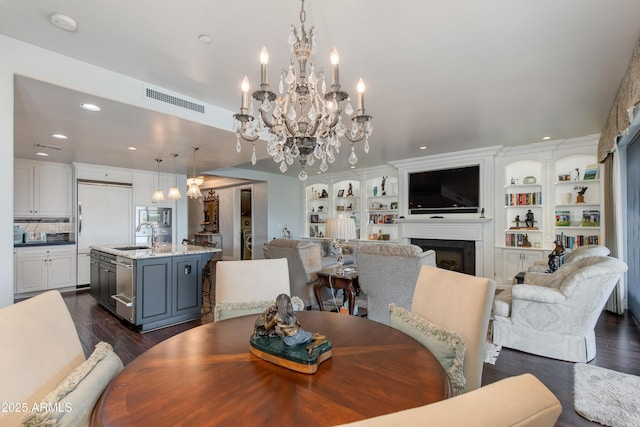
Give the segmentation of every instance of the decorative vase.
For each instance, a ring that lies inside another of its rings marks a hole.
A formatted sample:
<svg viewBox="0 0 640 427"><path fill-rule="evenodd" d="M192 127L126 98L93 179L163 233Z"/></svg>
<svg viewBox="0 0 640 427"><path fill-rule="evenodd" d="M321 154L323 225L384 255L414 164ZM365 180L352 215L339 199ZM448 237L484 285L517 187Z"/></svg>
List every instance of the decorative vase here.
<svg viewBox="0 0 640 427"><path fill-rule="evenodd" d="M572 193L562 193L561 197L562 199L562 204L569 205L571 202Z"/></svg>
<svg viewBox="0 0 640 427"><path fill-rule="evenodd" d="M373 189L373 196L377 196L378 189L376 185Z"/></svg>

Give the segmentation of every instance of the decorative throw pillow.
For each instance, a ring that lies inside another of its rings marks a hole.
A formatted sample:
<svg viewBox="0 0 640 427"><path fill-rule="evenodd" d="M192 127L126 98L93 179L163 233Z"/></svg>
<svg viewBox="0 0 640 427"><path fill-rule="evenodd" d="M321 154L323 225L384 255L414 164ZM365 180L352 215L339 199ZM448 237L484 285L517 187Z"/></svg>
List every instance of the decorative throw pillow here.
<svg viewBox="0 0 640 427"><path fill-rule="evenodd" d="M323 256L335 256L339 255L339 249L331 239L326 239L322 241L322 248Z"/></svg>
<svg viewBox="0 0 640 427"><path fill-rule="evenodd" d="M275 304L275 298L274 300L250 302L225 302L217 303L214 309L214 321L219 321L251 314L258 314L262 313L271 306ZM292 296L291 300L294 311L300 311L304 310L304 303L300 297Z"/></svg>
<svg viewBox="0 0 640 427"><path fill-rule="evenodd" d="M28 413L22 419L21 427L54 426L58 427L88 425L91 413L97 401L104 390L111 381L123 368L122 362L113 350L112 346L105 342L101 342L96 345L94 352L88 359L77 367L52 391L48 394L38 406L39 410Z"/></svg>
<svg viewBox="0 0 640 427"><path fill-rule="evenodd" d="M390 326L410 336L419 342L434 354L447 373L454 390L454 394L458 395L465 392L466 381L463 371L464 356L466 351L466 344L463 339L457 332L448 330L425 319L405 309L394 304L390 304Z"/></svg>

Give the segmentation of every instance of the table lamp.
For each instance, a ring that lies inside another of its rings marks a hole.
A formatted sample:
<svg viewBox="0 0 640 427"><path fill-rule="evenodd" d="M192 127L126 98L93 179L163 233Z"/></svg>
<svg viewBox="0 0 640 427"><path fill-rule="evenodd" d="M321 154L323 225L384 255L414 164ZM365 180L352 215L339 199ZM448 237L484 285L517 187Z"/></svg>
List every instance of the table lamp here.
<svg viewBox="0 0 640 427"><path fill-rule="evenodd" d="M344 270L342 269L343 261L343 249L349 239L356 239L356 232L355 221L351 218L345 218L340 216L337 218L331 218L327 220L326 227L326 236L333 239L333 243L335 244L339 252L337 260L338 266L336 273L338 275L344 275Z"/></svg>

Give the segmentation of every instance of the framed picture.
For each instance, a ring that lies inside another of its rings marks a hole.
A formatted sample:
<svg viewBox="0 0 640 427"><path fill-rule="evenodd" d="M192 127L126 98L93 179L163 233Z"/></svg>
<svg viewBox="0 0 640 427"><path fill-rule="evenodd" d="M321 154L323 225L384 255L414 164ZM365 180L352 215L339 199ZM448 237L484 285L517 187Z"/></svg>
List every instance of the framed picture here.
<svg viewBox="0 0 640 427"><path fill-rule="evenodd" d="M311 214L313 215L310 215L310 222L313 223L318 223L319 221L319 216L315 214Z"/></svg>
<svg viewBox="0 0 640 427"><path fill-rule="evenodd" d="M338 191L338 197L343 197L344 195L344 189L342 189Z"/></svg>
<svg viewBox="0 0 640 427"><path fill-rule="evenodd" d="M391 202L390 205L390 209L394 210L398 209L398 202Z"/></svg>
<svg viewBox="0 0 640 427"><path fill-rule="evenodd" d="M591 164L586 166L585 171L583 178L585 180L592 180L597 179L598 175L598 165L596 164Z"/></svg>

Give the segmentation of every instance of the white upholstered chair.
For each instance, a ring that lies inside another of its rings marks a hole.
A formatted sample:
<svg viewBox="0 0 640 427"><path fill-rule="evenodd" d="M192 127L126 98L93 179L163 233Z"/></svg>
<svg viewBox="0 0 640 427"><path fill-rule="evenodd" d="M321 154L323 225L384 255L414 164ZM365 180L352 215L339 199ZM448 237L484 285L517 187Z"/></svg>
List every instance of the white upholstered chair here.
<svg viewBox="0 0 640 427"><path fill-rule="evenodd" d="M393 303L400 307L409 309L420 270L423 265L436 266L435 254L433 250L423 251L419 246L407 244L379 243L365 243L358 250L356 254L356 261L359 285L367 297L367 317L372 320L389 325L389 304Z"/></svg>
<svg viewBox="0 0 640 427"><path fill-rule="evenodd" d="M411 335L432 351L447 370L456 394L471 391L480 387L485 355L485 345L490 314L496 285L494 281L486 278L478 277L430 266L423 266L418 277L411 306L411 314L417 316L393 316L391 325ZM433 335L431 324L453 333L449 334L435 330L437 335L448 335L443 338L448 344L458 336L462 339L465 348L462 371L464 377L462 381L452 376L455 368L455 360L452 369L447 369L441 357L417 335L407 330L407 324L420 334ZM419 319L423 319L427 322L422 323Z"/></svg>
<svg viewBox="0 0 640 427"><path fill-rule="evenodd" d="M0 426L18 426L25 411L31 411L34 405L44 401L62 408L71 404L72 412L46 412L30 415L47 419L56 425L88 425L91 412L102 392L123 367L121 360L107 343L99 343L91 356L86 360L74 323L59 291L49 291L7 307L0 309L0 335L2 342L0 353L0 401L4 404L20 405L20 410L0 410ZM45 425L31 419L31 425Z"/></svg>
<svg viewBox="0 0 640 427"><path fill-rule="evenodd" d="M423 406L342 425L342 427L406 427L410 426L433 427L484 426L491 427L553 427L562 411L562 406L553 393L541 382L530 373L506 378L459 396Z"/></svg>
<svg viewBox="0 0 640 427"><path fill-rule="evenodd" d="M283 293L291 296L294 308L299 310L303 307L299 297L292 296L290 292L289 275L287 259L283 258L265 259L234 261L218 261L216 267L216 304L214 310L214 321L251 314L261 313L271 305L275 303L276 298L279 294Z"/></svg>
<svg viewBox="0 0 640 427"><path fill-rule="evenodd" d="M616 284L627 268L625 263L613 257L588 257L562 266L553 274L529 272L524 275L524 284L518 284L498 295L494 302L493 343L499 345L542 356L573 362L586 363L595 357L596 349L594 328L604 306Z"/></svg>

